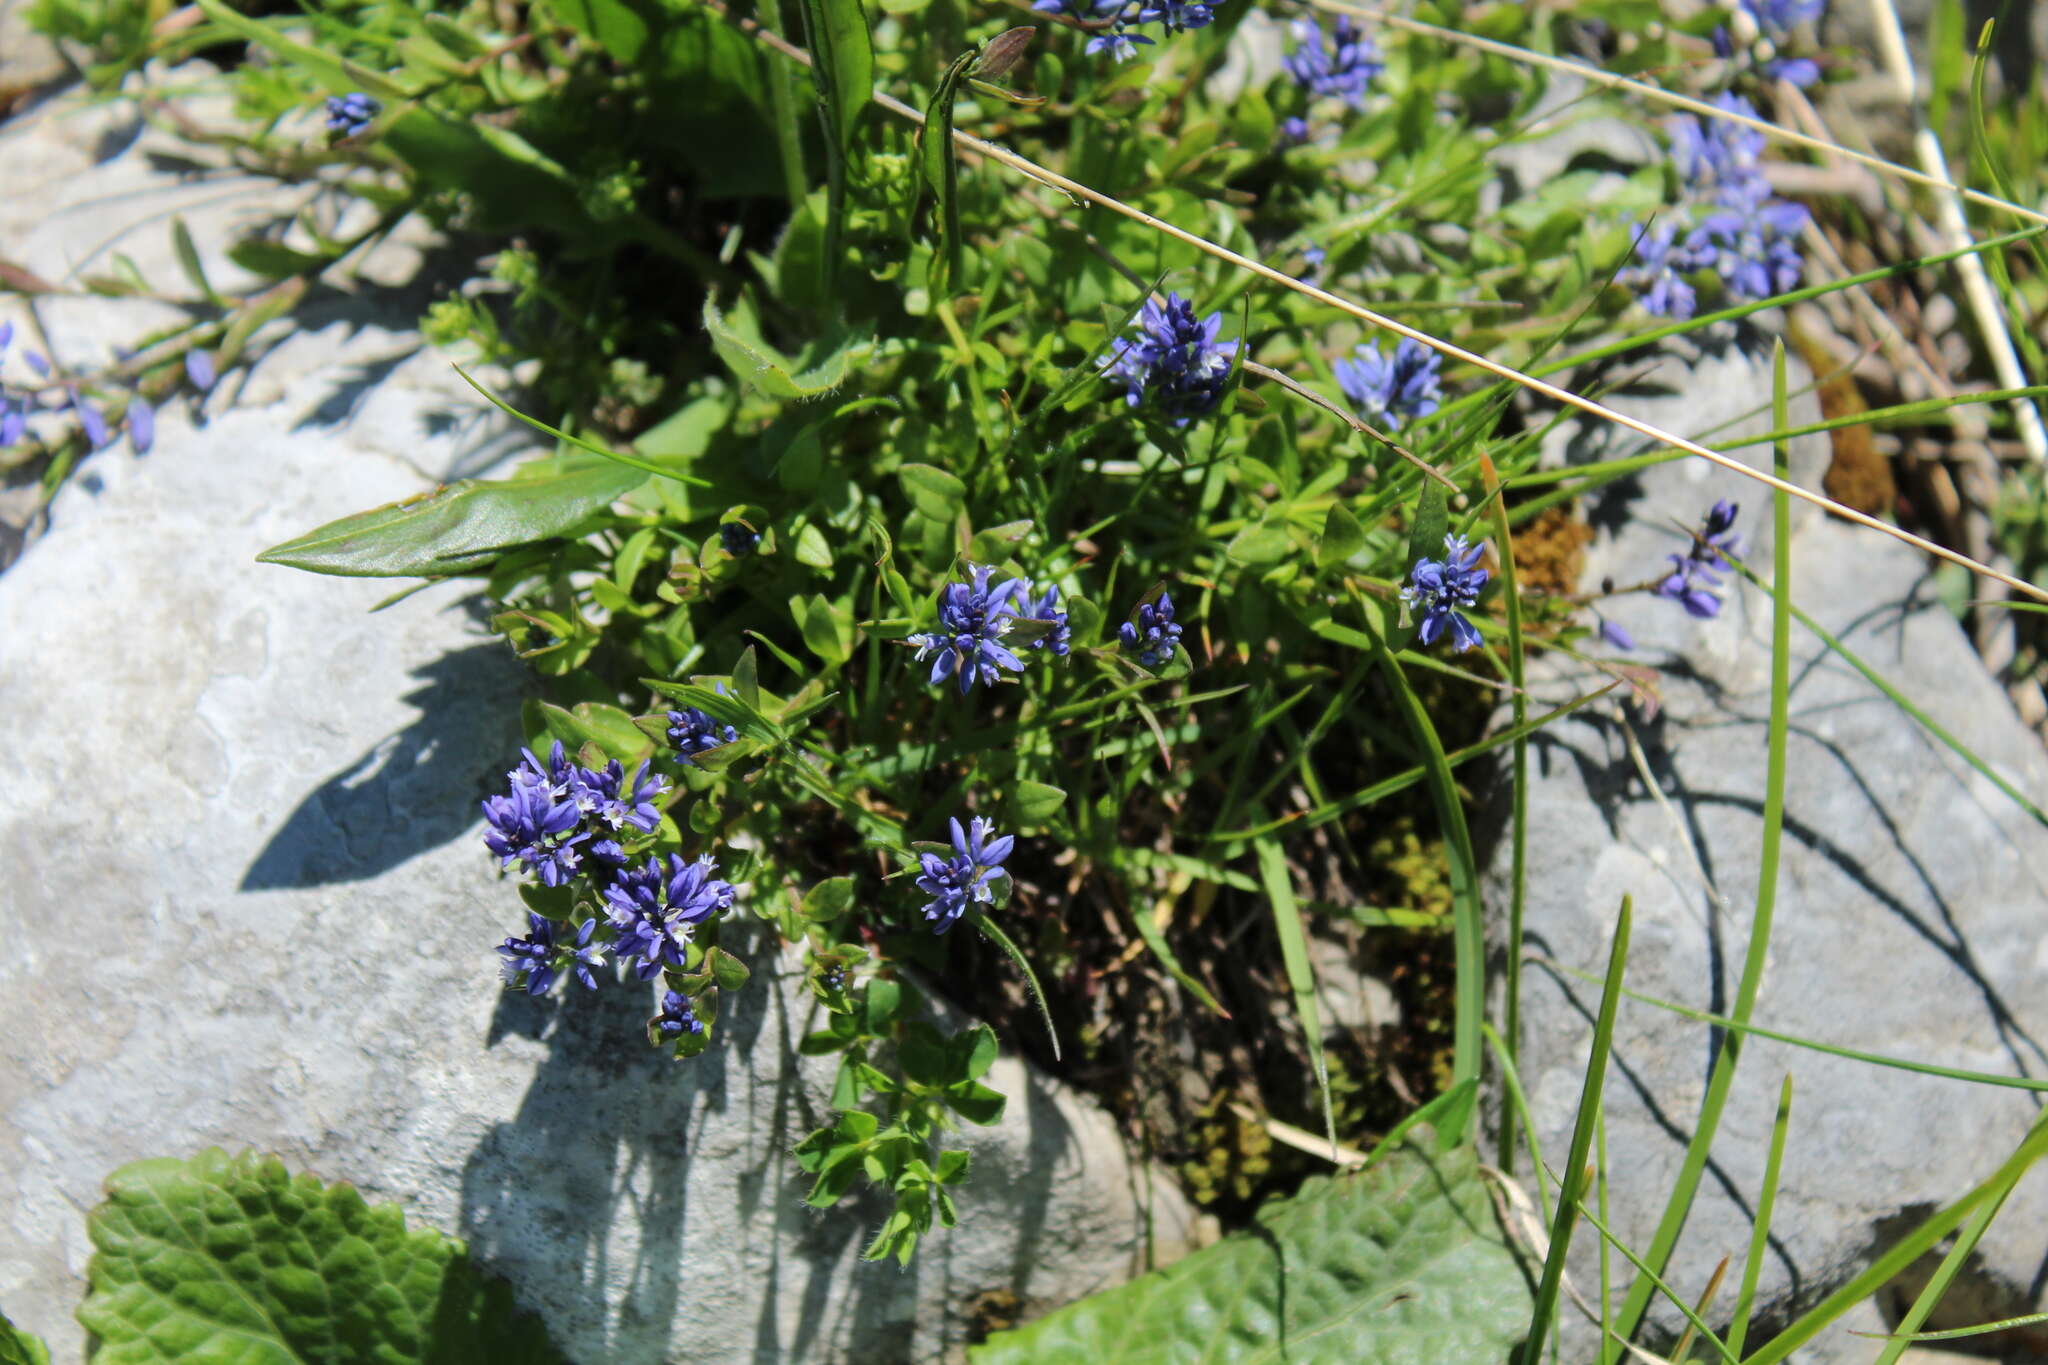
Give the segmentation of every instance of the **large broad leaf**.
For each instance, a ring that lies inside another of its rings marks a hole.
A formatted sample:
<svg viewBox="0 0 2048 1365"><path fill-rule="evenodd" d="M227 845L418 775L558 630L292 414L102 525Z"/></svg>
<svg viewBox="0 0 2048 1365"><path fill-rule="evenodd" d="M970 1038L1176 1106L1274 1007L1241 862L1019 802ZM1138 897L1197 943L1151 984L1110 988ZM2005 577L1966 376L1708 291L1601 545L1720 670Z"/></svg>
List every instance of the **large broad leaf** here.
<svg viewBox="0 0 2048 1365"><path fill-rule="evenodd" d="M261 553L259 560L327 574L346 576L441 576L483 569L513 547L567 534L649 480L645 472L608 462L581 461L553 468L547 466L500 481L459 481L428 495L343 518Z"/></svg>
<svg viewBox="0 0 2048 1365"><path fill-rule="evenodd" d="M1526 1326L1532 1307L1528 1281L1505 1242L1469 1146L1440 1157L1406 1146L1363 1174L1311 1179L1297 1196L1260 1211L1257 1230L1232 1237L1130 1284L1092 1296L1025 1328L999 1334L968 1355L974 1365L1189 1365L1195 1362L1286 1362L1290 1365L1436 1365L1506 1361Z"/></svg>
<svg viewBox="0 0 2048 1365"><path fill-rule="evenodd" d="M515 1312L507 1286L481 1277L458 1242L431 1231L408 1231L397 1206L368 1206L352 1187L289 1174L276 1160L209 1149L189 1160L153 1159L127 1166L108 1178L106 1200L87 1219L96 1252L88 1268L89 1290L78 1319L101 1339L96 1365L137 1365L200 1360L259 1365L360 1361L385 1363L489 1361L493 1365L541 1365L559 1360L539 1323Z"/></svg>

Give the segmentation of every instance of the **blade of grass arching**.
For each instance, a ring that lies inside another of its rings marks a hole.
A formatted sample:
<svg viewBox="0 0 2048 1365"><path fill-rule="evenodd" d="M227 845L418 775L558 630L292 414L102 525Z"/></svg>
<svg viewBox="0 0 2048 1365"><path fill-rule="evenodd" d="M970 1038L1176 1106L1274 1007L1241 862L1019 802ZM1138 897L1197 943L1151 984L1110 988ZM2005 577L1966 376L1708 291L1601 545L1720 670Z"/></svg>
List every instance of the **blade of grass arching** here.
<svg viewBox="0 0 2048 1365"><path fill-rule="evenodd" d="M1217 831L1204 837L1211 842L1229 842L1258 837L1289 826L1314 828L1412 787L1429 776L1426 766L1415 766L1324 805L1246 828ZM1534 732L1608 694L1621 684L1618 680L1550 710L1543 715L1446 755L1446 762L1452 769Z"/></svg>
<svg viewBox="0 0 2048 1365"><path fill-rule="evenodd" d="M1549 1247L1535 1297L1522 1365L1535 1365L1548 1338L1576 1220L1575 1214L1587 1180L1588 1164L1620 996L1619 989L1626 962L1632 918L1631 900L1624 896L1615 927L1605 982L1596 1020L1566 1164L1560 1176L1560 1191L1549 1237Z"/></svg>
<svg viewBox="0 0 2048 1365"><path fill-rule="evenodd" d="M1733 1013L1735 1020L1746 1023L1754 1008L1766 959L1775 898L1783 822L1790 679L1790 506L1785 493L1773 497L1774 576L1770 716L1758 895ZM1707 1088L1681 1168L1645 1258L1652 1269L1661 1275L1678 1240L1704 1170L1740 1057L1744 1035L1731 1031L1723 1038L1714 1059ZM1617 1316L1616 1329L1623 1339L1633 1339L1655 1288L1647 1276L1637 1276ZM1782 340L1773 350L1773 392L1774 426L1787 426L1786 358ZM1782 477L1789 468L1789 450L1782 441L1774 448L1774 464ZM1620 1348L1610 1340L1603 1348L1602 1365L1614 1365Z"/></svg>
<svg viewBox="0 0 2048 1365"><path fill-rule="evenodd" d="M1045 1025L1055 1061L1062 1056L1055 1026L1040 985L1028 961L1014 942L996 925L988 915L977 910L972 915L974 925L1010 957L1021 973Z"/></svg>
<svg viewBox="0 0 2048 1365"><path fill-rule="evenodd" d="M1282 948L1284 965L1314 1068L1325 1117L1326 1135L1333 1153L1337 1150L1333 1107L1317 1009L1315 981L1308 955L1303 921L1283 853L1277 841L1262 838L1254 843L1262 885L1271 904L1276 932Z"/></svg>
<svg viewBox="0 0 2048 1365"><path fill-rule="evenodd" d="M2009 1196L2013 1187L2024 1172L2016 1170L1994 1188L1985 1201L1969 1218L1933 1275L1894 1329L1893 1338L1873 1365L1893 1365L1911 1343L1912 1338L1944 1296Z"/></svg>
<svg viewBox="0 0 2048 1365"><path fill-rule="evenodd" d="M1511 1055L1518 1055L1520 1006L1519 993L1525 895L1527 830L1527 736L1519 732L1511 746L1511 878L1502 1033ZM1486 491L1491 501L1498 559L1501 568L1506 610L1510 696L1515 728L1520 731L1527 723L1527 698L1524 688L1524 652L1521 613L1511 531L1498 474L1490 458L1482 453L1480 465ZM1512 1175L1514 1138L1512 1110L1503 1110L1498 1157L1501 1168Z"/></svg>
<svg viewBox="0 0 2048 1365"><path fill-rule="evenodd" d="M2048 231L2048 227L2034 226L1958 248L1883 267L1681 321L1654 327L1548 362L1527 366L1524 371L1532 377L1542 378L1650 345L1657 341L1839 291L1927 270L1971 254L1999 251L2008 246L2041 239ZM1480 402L1498 386L1490 386L1445 403L1439 413L1454 412Z"/></svg>
<svg viewBox="0 0 2048 1365"><path fill-rule="evenodd" d="M1452 904L1455 975L1452 1084L1479 1076L1480 1028L1484 1010L1484 948L1475 859L1459 793L1440 739L1427 711L1384 642L1376 636L1371 637L1375 658L1396 695L1412 733L1424 749L1428 782L1441 826Z"/></svg>
<svg viewBox="0 0 2048 1365"><path fill-rule="evenodd" d="M1369 1166L1390 1150L1397 1142L1418 1125L1427 1124L1437 1127L1439 1150L1443 1150L1443 1133L1462 1129L1465 1121L1457 1116L1477 1101L1477 1081L1466 1081L1446 1091L1412 1111L1387 1131L1366 1155L1363 1165ZM1450 1115L1450 1123L1438 1125L1437 1119Z"/></svg>
<svg viewBox="0 0 2048 1365"><path fill-rule="evenodd" d="M562 431L513 408L487 389L458 365L452 367L460 377L495 407L507 415L565 443L615 462L654 475L697 487L713 487L709 481L682 473L644 458L615 451Z"/></svg>
<svg viewBox="0 0 2048 1365"><path fill-rule="evenodd" d="M1789 1034L1728 1016L1695 1009L1625 988L1627 998L1712 1026L1870 1065L1984 1085L2048 1093L2048 1080L1958 1069L1828 1044L1798 1035ZM1595 981L1593 974L1532 953L1528 960L1588 982Z"/></svg>
<svg viewBox="0 0 2048 1365"><path fill-rule="evenodd" d="M1768 1241L1784 1150L1789 1128L1789 1115L1793 1086L1792 1076L1787 1072L1781 1083L1781 1092L1749 1249L1746 1259L1739 1293L1727 1340L1731 1350L1739 1356L1744 1344Z"/></svg>
<svg viewBox="0 0 2048 1365"><path fill-rule="evenodd" d="M1937 1246L1989 1199L2002 1196L2037 1161L2048 1154L2048 1115L2043 1116L1998 1171L1952 1204L1935 1212L1865 1269L1749 1356L1742 1365L1775 1365Z"/></svg>
<svg viewBox="0 0 2048 1365"><path fill-rule="evenodd" d="M2014 198L2012 187L1997 157L1993 156L1984 114L1985 104L1984 82L1989 62L1993 23L1987 20L1982 27L1973 62L1969 108L1971 131L1971 150L1981 162L1994 187L2002 197ZM2012 317L2025 318L2030 313L2025 301L2015 290L2002 253L1990 253L1983 258L1998 284L2002 300ZM2018 343L2025 349L2038 373L2042 364L2040 344L2026 328L2019 328L2017 334ZM2037 238L2027 243L2039 271L2048 276L2048 252Z"/></svg>
<svg viewBox="0 0 2048 1365"><path fill-rule="evenodd" d="M1998 774L1983 760L1842 643L1840 639L1822 627L1809 615L1795 605L1790 608L1792 616L1860 674L1912 720L2003 793L2037 822L2048 825L2048 814ZM1730 562L1750 582L1758 582L1753 572L1739 561Z"/></svg>
<svg viewBox="0 0 2048 1365"><path fill-rule="evenodd" d="M2048 1313L2038 1313L1967 1327L1933 1332L1915 1333L1900 1339L1910 1343L1915 1343L1956 1339L2009 1330L2018 1327L2048 1322ZM1867 1333L1853 1332L1854 1335L1878 1335Z"/></svg>

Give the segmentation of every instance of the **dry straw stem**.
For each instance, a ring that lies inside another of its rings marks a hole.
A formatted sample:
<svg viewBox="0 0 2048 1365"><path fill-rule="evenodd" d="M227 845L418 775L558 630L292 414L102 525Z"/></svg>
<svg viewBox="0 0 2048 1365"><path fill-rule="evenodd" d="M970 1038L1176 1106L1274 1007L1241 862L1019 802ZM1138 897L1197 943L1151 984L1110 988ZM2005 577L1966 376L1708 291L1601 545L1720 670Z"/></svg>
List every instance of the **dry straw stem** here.
<svg viewBox="0 0 2048 1365"><path fill-rule="evenodd" d="M2048 592L2016 577L1682 437L1401 323L1167 222L999 146L954 129L954 144L1073 198L1098 205L1191 246L1205 254L1371 324L1542 395L1810 503L1841 518L1878 531L2040 601L2048 602ZM742 18L737 24L757 40L807 65L809 55ZM923 126L923 113L884 92L875 91L873 99L891 112ZM1728 117L1721 110L1624 80L1622 84L1719 117ZM1518 58L1538 55L1424 25L1414 27L1461 41L1476 41ZM1322 8L1383 18L1379 12L1314 0ZM2015 209L2025 217L2048 223L2048 216ZM704 0L710 8L727 13L715 0Z"/></svg>

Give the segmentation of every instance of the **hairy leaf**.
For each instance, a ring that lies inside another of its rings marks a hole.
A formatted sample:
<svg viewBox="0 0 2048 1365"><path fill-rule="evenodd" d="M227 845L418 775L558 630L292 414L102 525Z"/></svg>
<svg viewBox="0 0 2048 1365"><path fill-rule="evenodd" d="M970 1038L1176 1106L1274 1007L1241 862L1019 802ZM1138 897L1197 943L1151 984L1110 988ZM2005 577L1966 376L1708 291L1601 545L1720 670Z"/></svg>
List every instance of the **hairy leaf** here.
<svg viewBox="0 0 2048 1365"><path fill-rule="evenodd" d="M1469 1146L1439 1157L1408 1146L1363 1173L1311 1179L1295 1197L1263 1208L1253 1232L1239 1234L1120 1288L1096 1294L1024 1328L996 1335L968 1356L973 1365L1190 1365L1202 1360L1299 1365L1416 1365L1507 1360L1527 1321L1531 1303L1527 1281L1501 1232Z"/></svg>
<svg viewBox="0 0 2048 1365"><path fill-rule="evenodd" d="M126 1166L107 1179L107 1198L87 1219L96 1252L88 1267L89 1293L77 1316L101 1341L97 1365L209 1360L269 1365L340 1361L489 1361L501 1365L559 1361L539 1323L514 1313L509 1288L478 1273L461 1243L430 1230L409 1231L396 1205L371 1206L348 1184L326 1186L310 1175L293 1176L275 1159L208 1149L189 1160L153 1159Z"/></svg>

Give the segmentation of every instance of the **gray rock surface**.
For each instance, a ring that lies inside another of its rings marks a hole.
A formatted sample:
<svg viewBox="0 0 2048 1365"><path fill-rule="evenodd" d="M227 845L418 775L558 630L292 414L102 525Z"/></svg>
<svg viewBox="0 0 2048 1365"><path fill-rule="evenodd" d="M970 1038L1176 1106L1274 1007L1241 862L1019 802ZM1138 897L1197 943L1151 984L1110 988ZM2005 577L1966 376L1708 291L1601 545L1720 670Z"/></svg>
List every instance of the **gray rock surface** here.
<svg viewBox="0 0 2048 1365"><path fill-rule="evenodd" d="M22 96L66 75L68 67L55 45L28 24L29 0L0 0L0 116Z"/></svg>
<svg viewBox="0 0 2048 1365"><path fill-rule="evenodd" d="M1785 830L1774 926L1755 1021L1777 1030L1855 1048L1980 1072L2048 1076L2048 832L1899 712L1877 690L1795 624ZM1621 897L1635 901L1629 986L1698 1010L1731 1009L1758 891L1770 660L1768 597L1745 588L1706 623L1646 593L1618 600L1610 612L1639 642L1627 662L1659 668L1660 713L1598 705L1544 730L1531 749L1527 948L1574 969L1602 970ZM1699 1296L1723 1254L1739 1271L1749 1240L1782 1075L1797 1087L1753 1342L1860 1271L1888 1240L1985 1177L2011 1152L2038 1112L2029 1094L1879 1068L1756 1039L1746 1046L1718 1141L1668 1278L1687 1297ZM2036 803L2048 803L2048 757L1986 674L1956 623L1934 600L1922 557L1892 539L1814 514L1797 519L1790 572L1796 601ZM1706 1088L1709 1030L1647 1005L1623 1004L1606 1094L1612 1228L1632 1248L1648 1246ZM1581 586L1644 581L1716 497L1740 500L1749 561L1769 567L1768 502L1747 479L1689 460L1652 469L1588 509L1599 531ZM1561 1162L1578 1100L1599 988L1546 965L1525 966L1521 1070L1546 1156ZM1957 1311L1970 1323L2031 1310L2041 1285L2048 1184L2037 1173L2018 1188L1966 1276ZM1769 396L1768 363L1734 353L1665 362L1652 377L1676 392L1623 394L1616 406L1685 434L1701 434ZM1547 703L1605 680L1551 658L1534 671L1533 688ZM1835 1329L1800 1355L1809 1362L1866 1362L1875 1345ZM1586 1227L1573 1247L1572 1274L1583 1293L1598 1294L1597 1237ZM1574 429L1557 443L1574 459L1622 453L1613 437ZM1487 901L1497 918L1507 905L1505 840L1494 852ZM1624 724L1640 739L1661 800L1647 792L1627 751ZM1816 440L1795 458L1795 476L1814 485L1826 449ZM1596 1336L1574 1313L1567 1357L1580 1358ZM1683 1321L1660 1303L1652 1335L1668 1343ZM1725 1324L1735 1296L1725 1286L1713 1318ZM1769 428L1759 416L1724 433Z"/></svg>
<svg viewBox="0 0 2048 1365"><path fill-rule="evenodd" d="M419 492L429 478L475 467L508 444L458 379L411 334L375 324L373 294L311 311L196 428L181 407L166 411L154 453L95 455L53 504L50 528L0 580L0 739L11 773L0 794L0 1291L0 1306L76 1360L87 1212L111 1169L145 1156L252 1145L469 1241L578 1362L940 1360L958 1353L969 1296L996 1288L1048 1305L1120 1280L1183 1236L1188 1208L1126 1155L1108 1118L1009 1058L988 1079L1012 1097L1003 1124L962 1134L976 1161L958 1231L932 1238L909 1271L855 1260L880 1211L856 1200L828 1214L807 1209L790 1149L820 1117L831 1066L794 1055L808 1015L797 962L758 945L754 980L729 1008L725 1040L691 1065L660 1062L641 1041L652 1001L624 985L540 1005L501 990L492 949L520 913L477 838L477 799L503 782L526 674L482 628L461 586L437 587L370 616L394 583L316 577L252 561L260 549L330 518ZM129 315L91 300L52 300L81 347L129 341Z"/></svg>

